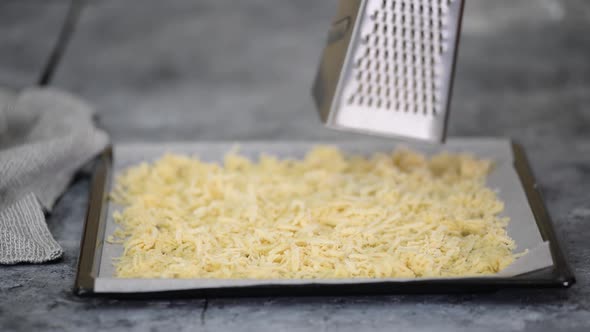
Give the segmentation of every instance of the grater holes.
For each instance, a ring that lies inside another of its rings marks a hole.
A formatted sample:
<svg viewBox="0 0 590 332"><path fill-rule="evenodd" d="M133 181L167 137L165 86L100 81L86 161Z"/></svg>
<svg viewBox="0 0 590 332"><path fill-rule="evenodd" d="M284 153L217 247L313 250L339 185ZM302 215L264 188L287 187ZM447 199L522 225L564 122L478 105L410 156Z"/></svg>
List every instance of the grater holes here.
<svg viewBox="0 0 590 332"><path fill-rule="evenodd" d="M367 15L371 21L360 37L362 56L355 64L353 79L362 84L362 88L354 93L355 97L349 100L355 104L368 105L370 99L372 106L400 111L408 108L413 112L433 112L437 99L432 90L437 91L443 86L437 83L445 74L436 68L441 68L441 55L449 51L449 32L445 30L448 24L445 20L448 13L448 5L456 0L379 0L381 1L369 0ZM398 107L393 108L398 103Z"/></svg>
<svg viewBox="0 0 590 332"><path fill-rule="evenodd" d="M369 17L373 20L376 20L378 15L379 11L375 10L377 11L374 11L372 15Z"/></svg>
<svg viewBox="0 0 590 332"><path fill-rule="evenodd" d="M355 62L355 67L357 68L361 68L363 62L362 60L364 59L360 58Z"/></svg>
<svg viewBox="0 0 590 332"><path fill-rule="evenodd" d="M354 104L355 100L355 94L351 94L347 100L347 104L350 105Z"/></svg>

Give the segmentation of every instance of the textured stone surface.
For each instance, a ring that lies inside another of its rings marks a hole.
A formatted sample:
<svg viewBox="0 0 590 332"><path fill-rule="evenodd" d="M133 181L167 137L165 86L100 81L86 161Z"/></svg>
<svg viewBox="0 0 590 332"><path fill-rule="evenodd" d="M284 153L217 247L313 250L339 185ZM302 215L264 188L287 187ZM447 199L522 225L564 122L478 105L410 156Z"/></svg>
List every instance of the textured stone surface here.
<svg viewBox="0 0 590 332"><path fill-rule="evenodd" d="M160 330L345 331L412 329L420 331L551 331L555 330L586 331L590 329L590 128L590 60L590 34L590 4L584 0L503 0L499 1L467 0L450 132L454 135L488 135L511 136L524 143L565 251L579 282L569 290L516 290L485 294L439 295L401 295L370 297L347 297L126 301L76 298L71 291L87 199L88 179L79 178L58 204L49 221L49 227L66 251L64 260L53 264L0 267L0 330L28 330L32 329L130 331ZM354 135L329 131L320 126L308 93L326 31L336 1L272 1L254 0L242 1L216 0L128 1L105 0L89 2L74 40L54 83L82 95L98 105L100 122L117 141L276 139L290 140L360 138Z"/></svg>
<svg viewBox="0 0 590 332"><path fill-rule="evenodd" d="M46 64L49 53L56 41L68 8L69 0L53 0L49 1L29 0L5 0L0 2L0 60L0 85L19 88L37 83L42 69Z"/></svg>

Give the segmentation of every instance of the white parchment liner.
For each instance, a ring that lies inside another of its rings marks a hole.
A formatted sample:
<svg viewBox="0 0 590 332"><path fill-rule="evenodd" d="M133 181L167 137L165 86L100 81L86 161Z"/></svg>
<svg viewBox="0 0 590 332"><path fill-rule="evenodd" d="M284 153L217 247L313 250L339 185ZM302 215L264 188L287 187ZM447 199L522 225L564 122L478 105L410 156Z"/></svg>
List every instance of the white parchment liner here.
<svg viewBox="0 0 590 332"><path fill-rule="evenodd" d="M503 215L511 219L507 231L517 244L516 253L528 248L529 252L497 275L484 277L508 277L548 267L553 265L548 243L543 242L518 175L513 165L513 155L511 143L508 139L484 138L455 138L440 146L404 143L403 145L427 154L431 154L442 151L467 152L479 157L493 160L495 165L487 180L488 186L497 190L500 198L505 204ZM395 142L380 140L376 141L346 142L258 142L236 143L229 142L169 143L137 143L116 145L114 149L114 174L143 161L154 161L167 152L195 155L206 161L220 161L224 154L237 144L240 148L240 153L255 159L261 153L293 158L301 157L313 146L319 144L336 145L346 152L369 155L376 152L390 152L397 146ZM391 281L402 282L416 279L393 278L313 279L136 279L116 278L114 274L113 258L122 255L122 245L108 243L102 239L98 239L102 249L98 275L95 281L95 293L108 292L123 293L165 291L192 289L279 284L351 284L363 282L378 282ZM116 226L112 219L112 214L118 207L109 202L105 238L115 230ZM442 279L440 278L422 278L421 280Z"/></svg>

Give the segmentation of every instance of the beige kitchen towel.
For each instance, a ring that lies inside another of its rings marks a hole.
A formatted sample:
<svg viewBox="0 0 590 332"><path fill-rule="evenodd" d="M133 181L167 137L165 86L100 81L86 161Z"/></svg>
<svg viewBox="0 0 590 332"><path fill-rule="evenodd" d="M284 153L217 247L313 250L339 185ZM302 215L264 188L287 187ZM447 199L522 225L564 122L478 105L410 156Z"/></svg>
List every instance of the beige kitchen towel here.
<svg viewBox="0 0 590 332"><path fill-rule="evenodd" d="M12 264L24 262L39 263L55 260L63 255L62 249L49 232L45 218L45 213L50 212L57 198L63 193L76 171L103 149L109 141L106 134L94 126L92 118L93 110L83 101L65 92L47 88L33 88L18 92L0 88L0 264Z"/></svg>

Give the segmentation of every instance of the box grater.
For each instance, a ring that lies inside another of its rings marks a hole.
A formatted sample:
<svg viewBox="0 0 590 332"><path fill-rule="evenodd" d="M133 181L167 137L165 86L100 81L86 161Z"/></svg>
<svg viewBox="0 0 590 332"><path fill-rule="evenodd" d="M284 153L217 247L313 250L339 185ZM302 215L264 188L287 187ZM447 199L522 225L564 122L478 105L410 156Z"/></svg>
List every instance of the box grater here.
<svg viewBox="0 0 590 332"><path fill-rule="evenodd" d="M381 135L437 142L444 141L452 89L453 77L463 9L463 0L340 0L337 16L331 27L313 89L314 98L322 120L328 127Z"/></svg>

